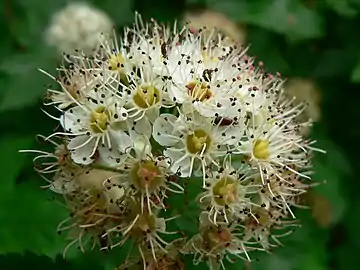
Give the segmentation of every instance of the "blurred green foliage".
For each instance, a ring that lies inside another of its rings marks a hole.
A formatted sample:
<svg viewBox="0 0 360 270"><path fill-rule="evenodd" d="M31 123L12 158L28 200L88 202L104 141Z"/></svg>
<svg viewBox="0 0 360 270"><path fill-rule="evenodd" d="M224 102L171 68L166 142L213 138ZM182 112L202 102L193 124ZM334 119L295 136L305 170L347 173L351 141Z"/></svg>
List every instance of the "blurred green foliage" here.
<svg viewBox="0 0 360 270"><path fill-rule="evenodd" d="M315 180L327 182L316 188L310 204L318 211L300 210L295 213L302 221L302 228L283 240L285 247L274 250L274 254L260 254L258 262L244 266L244 269L318 270L327 269L356 269L360 262L357 252L360 248L360 218L357 214L360 208L359 183L355 170L359 168L360 138L360 111L357 106L360 95L360 38L357 28L360 23L360 0L173 0L91 0L92 3L109 14L119 29L133 20L133 11L137 10L146 18L153 17L160 21L169 22L180 18L188 10L207 8L220 12L235 22L246 25L250 52L265 63L266 69L271 72L279 72L286 77L298 77L309 78L320 86L322 98L322 119L315 125L311 136L319 141L319 146L327 150L327 155L316 155L314 162ZM31 159L17 150L36 148L35 134L50 134L55 123L40 111L40 107L44 86L50 81L36 69L54 70L58 59L56 52L43 42L43 34L52 14L71 0L3 0L0 5L0 28L2 35L0 42L0 110L1 149L0 162L1 175L0 198L0 255L0 269L111 269L123 254L91 254L83 255L76 251L71 252L66 262L60 257L66 241L56 234L56 226L66 215L66 208L51 201L50 194L38 187L44 184L33 171ZM241 269L241 264L227 266L228 269ZM324 224L319 221L323 216L329 220ZM181 228L187 229L187 224L176 224ZM189 205L188 211L198 211Z"/></svg>

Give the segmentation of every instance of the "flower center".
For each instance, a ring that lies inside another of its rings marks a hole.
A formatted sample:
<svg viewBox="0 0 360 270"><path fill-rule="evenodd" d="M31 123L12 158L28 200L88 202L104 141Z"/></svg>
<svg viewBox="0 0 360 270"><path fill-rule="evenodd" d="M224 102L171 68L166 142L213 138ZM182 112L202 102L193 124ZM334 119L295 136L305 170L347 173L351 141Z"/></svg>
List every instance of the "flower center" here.
<svg viewBox="0 0 360 270"><path fill-rule="evenodd" d="M143 86L138 88L136 93L133 97L133 100L135 104L139 107L143 109L149 108L155 104L159 103L160 99L160 97L159 90L153 86L149 85L151 86Z"/></svg>
<svg viewBox="0 0 360 270"><path fill-rule="evenodd" d="M188 95L192 97L194 100L203 102L211 98L212 97L212 93L210 90L210 86L205 83L192 82L185 86L188 90Z"/></svg>
<svg viewBox="0 0 360 270"><path fill-rule="evenodd" d="M204 240L208 245L210 249L216 248L219 247L225 247L232 239L232 235L230 231L224 228L213 227L209 227L205 232L203 236Z"/></svg>
<svg viewBox="0 0 360 270"><path fill-rule="evenodd" d="M213 192L214 198L217 204L223 206L236 202L237 198L237 183L235 179L228 177L223 177L217 182L213 188Z"/></svg>
<svg viewBox="0 0 360 270"><path fill-rule="evenodd" d="M121 54L119 52L118 54L114 54L110 55L108 62L108 69L114 71L120 71L124 66L125 60Z"/></svg>
<svg viewBox="0 0 360 270"><path fill-rule="evenodd" d="M187 137L186 141L186 145L188 150L191 154L195 154L206 153L209 148L210 148L211 140L210 136L203 130L199 129L196 129L192 134Z"/></svg>
<svg viewBox="0 0 360 270"><path fill-rule="evenodd" d="M164 178L160 170L156 165L154 161L150 160L146 161L141 161L136 164L131 171L130 174L131 179L137 189L145 191L152 192L156 190L162 183L163 185Z"/></svg>
<svg viewBox="0 0 360 270"><path fill-rule="evenodd" d="M264 140L257 140L254 142L253 149L253 154L257 159L261 159L263 160L268 159L270 155L269 150L269 145L270 143L268 139Z"/></svg>
<svg viewBox="0 0 360 270"><path fill-rule="evenodd" d="M131 236L135 238L142 238L146 236L146 233L153 232L156 228L156 217L153 215L146 213L142 214L139 214L137 220L133 226L133 227L130 232Z"/></svg>
<svg viewBox="0 0 360 270"><path fill-rule="evenodd" d="M254 211L254 216L255 214L256 220L254 217L250 217L247 223L249 226L250 227L254 227L263 226L267 224L270 220L270 217L267 211L266 213L266 210L262 209L259 208Z"/></svg>
<svg viewBox="0 0 360 270"><path fill-rule="evenodd" d="M103 133L107 128L107 126L109 122L110 114L108 110L103 106L99 106L96 110L91 113L90 122L90 126L93 132L98 133Z"/></svg>

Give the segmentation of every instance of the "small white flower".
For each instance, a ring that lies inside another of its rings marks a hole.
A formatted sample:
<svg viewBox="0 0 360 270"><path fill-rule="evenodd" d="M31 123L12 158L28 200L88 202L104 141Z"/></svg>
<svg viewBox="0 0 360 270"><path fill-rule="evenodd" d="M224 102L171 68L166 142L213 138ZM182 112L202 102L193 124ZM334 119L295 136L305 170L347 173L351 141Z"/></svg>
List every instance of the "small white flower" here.
<svg viewBox="0 0 360 270"><path fill-rule="evenodd" d="M227 259L231 262L230 257L236 257L244 260L251 261L247 251L255 250L255 248L245 246L239 236L241 235L236 223L229 224L221 223L215 225L209 221L206 211L200 214L200 220L199 233L189 240L187 244L183 248L182 252L186 254L194 254L194 265L204 261L210 264L212 260L216 260L224 268L223 259ZM246 257L242 257L244 253Z"/></svg>
<svg viewBox="0 0 360 270"><path fill-rule="evenodd" d="M110 248L113 248L117 246L121 246L130 238L135 240L138 244L138 250L144 262L145 262L144 254L144 250L149 251L155 260L158 249L166 253L166 246L170 245L160 236L166 234L175 234L172 232L166 232L166 222L175 218L173 217L166 219L158 216L158 211L154 211L150 213L142 207L142 202L135 197L130 197L123 201L124 215L123 221L114 227L107 230L104 236L111 236L115 234L121 233L123 237L118 242L114 243Z"/></svg>
<svg viewBox="0 0 360 270"><path fill-rule="evenodd" d="M194 107L200 114L206 117L213 117L216 115L227 117L234 117L239 115L241 111L240 103L236 96L237 87L236 83L238 70L232 58L232 52L226 54L222 52L226 56L219 56L215 53L217 48L203 47L197 43L193 44L189 41L190 44L175 46L170 52L166 61L166 67L171 78L172 85L169 89L169 95L172 100L185 105ZM238 52L238 49L232 49L232 51Z"/></svg>
<svg viewBox="0 0 360 270"><path fill-rule="evenodd" d="M81 103L85 101L89 96L90 92L97 86L95 85L101 84L102 80L101 76L95 71L90 71L85 65L72 63L69 68L62 67L58 69L59 75L57 79L45 71L41 70L40 71L49 77L56 81L60 88L59 90L48 88L47 93L46 100L43 104L48 106L51 105L57 106L59 109L64 110L80 102Z"/></svg>
<svg viewBox="0 0 360 270"><path fill-rule="evenodd" d="M161 208L165 209L165 205L163 203L164 198L168 196L167 192L180 193L184 191L180 185L171 180L171 176L173 175L169 169L171 165L170 159L160 156L155 157L151 151L151 145L146 137L139 137L134 141L133 150L134 153L129 154L126 160L118 169L118 183L120 184L133 195L137 195L141 198L141 202L147 205L147 210L150 214L153 208Z"/></svg>
<svg viewBox="0 0 360 270"><path fill-rule="evenodd" d="M246 128L246 134L247 140L244 140L238 143L238 153L248 156L250 164L259 168L260 173L263 184L265 184L270 174L274 173L276 176L279 168L285 168L302 177L309 178L308 176L294 169L293 166L297 169L304 168L307 166L308 160L308 154L311 148L308 142L304 141L300 134L295 131L293 126L289 125L289 123L293 118L287 119L282 117L278 118L269 111L268 114L269 117L264 117L262 123L254 126L252 123L252 119L248 120L251 127Z"/></svg>
<svg viewBox="0 0 360 270"><path fill-rule="evenodd" d="M169 97L167 92L167 88L169 84L167 81L153 73L151 69L142 66L135 68L134 74L127 75L127 80L130 84L124 87L123 91L124 93L124 97L127 101L126 107L128 108L129 117L134 118L136 122L144 117L149 121L153 123L160 113L160 108L170 108L174 106Z"/></svg>
<svg viewBox="0 0 360 270"><path fill-rule="evenodd" d="M94 186L88 188L84 187L77 189L70 193L64 195L65 200L71 213L70 217L65 219L59 224L57 230L59 234L68 231L67 235L71 241L64 250L63 255L64 257L71 246L78 244L81 251L85 253L86 248L92 250L96 247L105 248L109 248L113 240L109 237L104 237L104 232L109 229L115 224L121 222L122 217L122 213L116 203L123 197L123 190L116 185L108 185L107 188L98 186L99 180L104 180L103 177L107 175L102 172L96 171L94 175L87 175L89 176L88 180L93 183L96 182Z"/></svg>
<svg viewBox="0 0 360 270"><path fill-rule="evenodd" d="M207 211L209 220L216 225L219 219L224 220L227 224L238 218L242 218L244 209L250 207L251 203L248 192L250 188L262 185L252 185L251 180L252 174L249 170L242 166L238 169L234 169L229 160L226 160L221 168L217 171L208 171L205 176L206 180L205 188L203 193L199 194L199 199L200 203Z"/></svg>
<svg viewBox="0 0 360 270"><path fill-rule="evenodd" d="M106 13L91 6L85 3L77 2L79 3L71 3L53 15L52 20L46 32L46 39L49 44L58 48L62 52L72 52L75 48L89 52L100 44L101 40L100 33L112 31L112 22Z"/></svg>
<svg viewBox="0 0 360 270"><path fill-rule="evenodd" d="M153 131L153 137L160 145L165 146L164 155L172 160L172 168L173 172L180 172L182 177L190 177L194 171L202 171L205 180L205 168L212 164L218 165L216 159L226 154L229 149L229 145L235 145L243 135L243 130L238 126L233 125L225 126L216 125L213 120L199 116L194 113L192 116L186 116L181 113L179 117L169 114L163 114L154 122Z"/></svg>
<svg viewBox="0 0 360 270"><path fill-rule="evenodd" d="M76 136L69 140L68 149L70 150L72 158L75 163L83 164L87 165L93 162L98 150L99 159L105 162L109 163L111 158L115 160L122 157L122 153L124 153L127 148L131 147L131 140L128 134L121 130L116 129L116 123L125 121L128 117L128 113L121 105L121 101L115 96L102 93L98 93L96 102L89 100L85 103L73 108L68 109L61 118L61 124L69 136Z"/></svg>

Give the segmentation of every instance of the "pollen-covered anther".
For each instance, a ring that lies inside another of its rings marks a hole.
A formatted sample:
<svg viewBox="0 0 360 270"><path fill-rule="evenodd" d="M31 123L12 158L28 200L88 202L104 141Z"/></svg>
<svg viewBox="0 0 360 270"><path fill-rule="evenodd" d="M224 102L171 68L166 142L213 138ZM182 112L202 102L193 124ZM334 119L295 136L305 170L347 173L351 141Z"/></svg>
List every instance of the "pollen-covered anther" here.
<svg viewBox="0 0 360 270"><path fill-rule="evenodd" d="M210 227L206 229L203 233L203 238L205 242L208 246L208 248L212 250L212 249L223 248L227 246L227 244L231 242L233 237L232 233L225 227L223 229L222 227L210 226Z"/></svg>
<svg viewBox="0 0 360 270"><path fill-rule="evenodd" d="M185 86L188 90L188 95L190 95L194 100L203 102L211 98L212 97L212 93L209 86L205 83L192 82Z"/></svg>
<svg viewBox="0 0 360 270"><path fill-rule="evenodd" d="M155 162L151 160L146 160L148 161L141 161L134 165L134 166L131 171L130 176L131 174L131 179L137 189L152 192L154 191L164 184L165 179L160 169L155 163Z"/></svg>
<svg viewBox="0 0 360 270"><path fill-rule="evenodd" d="M134 96L133 97L133 102L139 107L143 109L149 108L150 107L160 102L160 94L158 89L153 86L143 86L138 88Z"/></svg>
<svg viewBox="0 0 360 270"><path fill-rule="evenodd" d="M108 69L114 71L120 71L124 66L125 60L123 56L119 53L118 54L114 54L110 55L109 59L108 60Z"/></svg>
<svg viewBox="0 0 360 270"><path fill-rule="evenodd" d="M238 194L237 193L237 184L235 180L229 177L224 177L218 181L214 186L213 188L214 200L215 200L217 204L223 206L236 202Z"/></svg>
<svg viewBox="0 0 360 270"><path fill-rule="evenodd" d="M253 154L255 158L263 160L268 159L270 155L269 150L269 145L270 143L268 139L264 140L259 140L261 139L257 140L253 143Z"/></svg>
<svg viewBox="0 0 360 270"><path fill-rule="evenodd" d="M188 150L191 154L195 154L206 153L206 152L210 147L211 143L211 139L209 135L203 130L201 129L196 129L192 134L187 137L186 141L186 145Z"/></svg>
<svg viewBox="0 0 360 270"><path fill-rule="evenodd" d="M138 239L142 239L147 233L151 233L155 231L156 231L156 216L146 213L142 213L144 214L139 214L137 219L135 223L129 232L131 236Z"/></svg>
<svg viewBox="0 0 360 270"><path fill-rule="evenodd" d="M98 108L91 113L90 122L90 126L93 132L97 133L101 133L105 131L107 128L108 122L109 124L110 112L103 106L99 106Z"/></svg>

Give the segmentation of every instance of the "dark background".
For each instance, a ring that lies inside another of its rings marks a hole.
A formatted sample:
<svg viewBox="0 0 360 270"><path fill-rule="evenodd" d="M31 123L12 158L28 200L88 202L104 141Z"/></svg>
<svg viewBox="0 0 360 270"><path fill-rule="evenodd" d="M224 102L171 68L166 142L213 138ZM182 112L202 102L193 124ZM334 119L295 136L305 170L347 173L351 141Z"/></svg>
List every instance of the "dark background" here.
<svg viewBox="0 0 360 270"><path fill-rule="evenodd" d="M279 72L286 78L300 77L315 84L321 96L321 117L312 130L311 137L318 140L318 145L328 151L327 155L315 155L314 164L316 173L314 177L317 181L327 180L304 199L314 209L297 211L297 215L301 220L302 228L284 240L284 247L276 249L273 254L260 256L260 262L244 266L245 269L304 270L343 269L358 269L360 264L360 195L360 180L356 170L360 168L359 84L360 80L360 0L205 0L94 0L89 2L108 13L118 29L133 22L133 13L136 9L146 18L153 17L160 21L172 22L176 19L180 20L185 13L191 11L199 12L208 8L221 13L245 29L247 42L251 45L249 53L265 63L265 68L270 72ZM111 260L101 254L81 256L73 254L66 261L60 257L66 241L56 234L56 226L66 215L66 208L51 201L51 194L39 187L43 183L33 171L31 157L17 153L19 149L37 149L35 134L50 134L56 124L39 110L45 85L50 82L36 68L54 71L58 59L56 51L45 44L43 36L52 14L71 1L59 0L1 0L0 6L0 218L0 269L12 270L23 269L52 270L63 269L110 269ZM241 269L243 264L237 264L230 269Z"/></svg>

